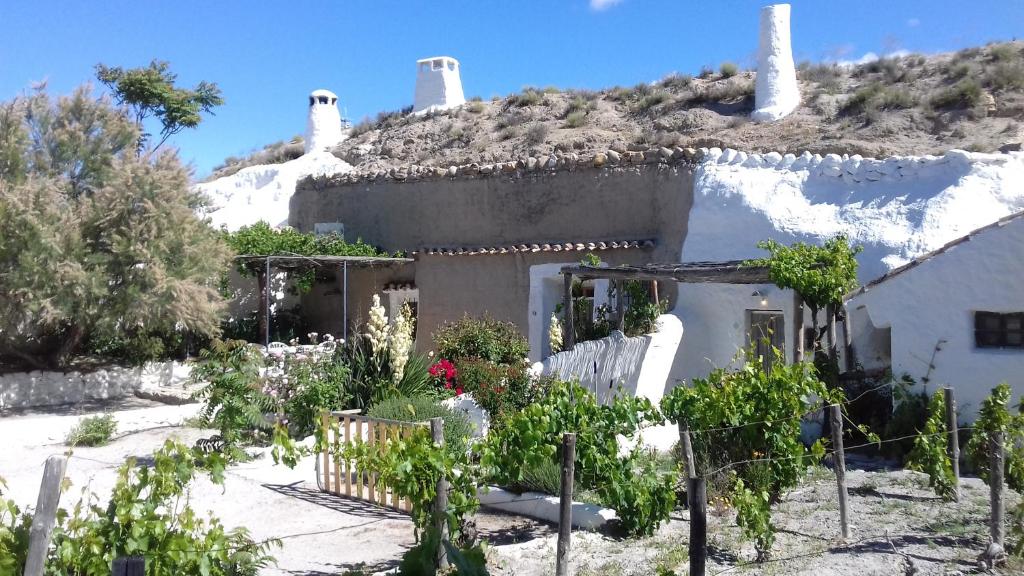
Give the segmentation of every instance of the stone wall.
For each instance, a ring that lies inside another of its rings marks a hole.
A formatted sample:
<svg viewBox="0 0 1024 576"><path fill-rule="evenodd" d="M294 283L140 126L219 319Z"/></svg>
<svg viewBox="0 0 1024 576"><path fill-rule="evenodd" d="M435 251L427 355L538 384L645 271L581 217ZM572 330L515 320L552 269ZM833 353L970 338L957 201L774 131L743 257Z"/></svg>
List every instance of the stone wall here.
<svg viewBox="0 0 1024 576"><path fill-rule="evenodd" d="M89 372L76 372L37 371L0 374L0 410L28 408L71 404L92 400L104 400L122 398L143 390L158 394L163 389L183 389L191 371L190 365L170 361L149 363L140 367L111 367Z"/></svg>

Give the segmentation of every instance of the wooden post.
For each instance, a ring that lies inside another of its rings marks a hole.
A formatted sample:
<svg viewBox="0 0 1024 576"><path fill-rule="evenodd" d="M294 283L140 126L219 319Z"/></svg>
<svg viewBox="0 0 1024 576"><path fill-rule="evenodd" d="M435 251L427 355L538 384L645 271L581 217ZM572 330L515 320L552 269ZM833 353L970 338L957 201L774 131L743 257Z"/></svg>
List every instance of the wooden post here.
<svg viewBox="0 0 1024 576"><path fill-rule="evenodd" d="M804 304L801 296L798 292L794 291L793 314L793 351L794 349L793 360L794 364L802 362L804 358Z"/></svg>
<svg viewBox="0 0 1024 576"><path fill-rule="evenodd" d="M690 433L687 422L678 422L678 429L680 438L680 442L682 447L687 469L688 478L696 478L695 461L692 446Z"/></svg>
<svg viewBox="0 0 1024 576"><path fill-rule="evenodd" d="M843 427L841 409L840 405L834 404L829 407L831 414L831 429L834 448L834 465L838 489L842 539L850 539L850 534L848 511L848 495L845 476L845 457L843 445Z"/></svg>
<svg viewBox="0 0 1024 576"><path fill-rule="evenodd" d="M951 462L955 480L953 497L955 501L959 501L960 493L959 447L958 442L958 426L955 401L954 395L952 387L948 386L944 389L945 406L948 432L948 451Z"/></svg>
<svg viewBox="0 0 1024 576"><path fill-rule="evenodd" d="M831 303L826 306L826 319L828 347L828 356L831 361L837 362L838 358L838 349L836 324L835 320L836 316L836 309Z"/></svg>
<svg viewBox="0 0 1024 576"><path fill-rule="evenodd" d="M435 521L435 527L439 535L439 543L437 551L436 564L439 569L447 568L449 564L444 544L448 537L447 509L448 505L448 480L442 476L437 482L434 511ZM439 416L430 420L431 431L434 443L439 446L444 447L443 419Z"/></svg>
<svg viewBox="0 0 1024 576"><path fill-rule="evenodd" d="M569 561L572 518L572 511L576 433L564 433L562 445L561 480L560 492L559 527L557 546L556 567L556 576L569 576Z"/></svg>
<svg viewBox="0 0 1024 576"><path fill-rule="evenodd" d="M322 464L323 486L325 491L331 492L330 475L330 421L331 417L329 412L325 411L321 414L322 420L322 431L324 444L322 458Z"/></svg>
<svg viewBox="0 0 1024 576"><path fill-rule="evenodd" d="M615 286L616 298L616 314L615 327L616 329L624 332L625 300L624 289L625 285L625 281L621 280L613 281Z"/></svg>
<svg viewBox="0 0 1024 576"><path fill-rule="evenodd" d="M1001 431L991 432L990 441L990 491L991 513L990 530L991 544L986 554L993 562L1003 555L1005 533L1004 524L1005 506L1003 490L1005 460L1004 455L1004 435Z"/></svg>
<svg viewBox="0 0 1024 576"><path fill-rule="evenodd" d="M850 314L845 302L842 307L843 315L843 340L845 363L845 371L852 372L856 366L856 361L854 353L854 348L852 342L852 330Z"/></svg>
<svg viewBox="0 0 1024 576"><path fill-rule="evenodd" d="M266 271L269 270L269 258L266 270L257 271L257 279L260 305L258 309L258 321L259 337L263 339L265 346L269 344L269 277Z"/></svg>
<svg viewBox="0 0 1024 576"><path fill-rule="evenodd" d="M572 296L572 274L568 273L564 273L563 300L564 321L563 328L563 350L571 350L574 346L574 314Z"/></svg>
<svg viewBox="0 0 1024 576"><path fill-rule="evenodd" d="M706 534L707 523L706 516L706 484L704 478L688 478L687 491L688 504L690 516L689 567L689 575L694 576L705 576L705 568L707 551Z"/></svg>
<svg viewBox="0 0 1024 576"><path fill-rule="evenodd" d="M130 557L120 557L115 559L112 564L112 576L145 576L145 559L141 556L134 556Z"/></svg>
<svg viewBox="0 0 1024 576"><path fill-rule="evenodd" d="M659 292L658 285L658 280L651 280L651 290L653 298L653 303L660 306Z"/></svg>
<svg viewBox="0 0 1024 576"><path fill-rule="evenodd" d="M43 476L29 533L29 545L24 572L24 576L42 576L44 572L46 557L56 519L57 507L59 502L62 482L65 474L67 463L67 456L49 456L46 461Z"/></svg>

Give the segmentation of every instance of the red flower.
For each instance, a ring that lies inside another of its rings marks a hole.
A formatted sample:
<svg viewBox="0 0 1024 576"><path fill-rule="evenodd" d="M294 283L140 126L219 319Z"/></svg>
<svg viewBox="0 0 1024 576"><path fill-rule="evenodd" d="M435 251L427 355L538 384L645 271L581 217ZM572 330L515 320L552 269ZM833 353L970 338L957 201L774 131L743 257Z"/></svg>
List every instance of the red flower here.
<svg viewBox="0 0 1024 576"><path fill-rule="evenodd" d="M463 390L460 386L455 389L456 395L461 395L463 394Z"/></svg>
<svg viewBox="0 0 1024 576"><path fill-rule="evenodd" d="M452 386L451 382L446 382L445 384L445 388L447 389L451 389L452 387Z"/></svg>

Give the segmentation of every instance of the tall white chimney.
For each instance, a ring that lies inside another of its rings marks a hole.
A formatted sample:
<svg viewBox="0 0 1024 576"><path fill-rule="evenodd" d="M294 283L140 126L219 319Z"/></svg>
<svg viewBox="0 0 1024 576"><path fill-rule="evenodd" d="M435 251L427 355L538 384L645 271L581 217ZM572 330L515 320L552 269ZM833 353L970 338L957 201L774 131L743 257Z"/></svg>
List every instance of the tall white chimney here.
<svg viewBox="0 0 1024 576"><path fill-rule="evenodd" d="M759 122L770 122L778 120L790 114L800 103L800 96L792 54L790 28L790 16L791 8L789 4L776 4L763 7L760 16L760 32L755 90L755 109L752 115L752 119Z"/></svg>

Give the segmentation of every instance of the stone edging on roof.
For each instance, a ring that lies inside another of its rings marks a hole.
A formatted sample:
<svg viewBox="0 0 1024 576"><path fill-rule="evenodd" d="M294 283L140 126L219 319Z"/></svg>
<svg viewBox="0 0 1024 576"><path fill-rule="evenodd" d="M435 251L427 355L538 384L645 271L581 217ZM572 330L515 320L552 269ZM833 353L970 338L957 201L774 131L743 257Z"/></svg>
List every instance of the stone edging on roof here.
<svg viewBox="0 0 1024 576"><path fill-rule="evenodd" d="M449 179L468 179L503 176L516 178L536 174L589 169L611 169L650 165L682 165L695 166L703 156L696 148L666 147L653 147L644 150L608 151L591 154L580 154L573 152L561 152L489 164L474 163L462 165L453 165L446 168L414 165L367 171L305 178L298 183L297 189L322 189L335 186L352 185L383 181L410 182Z"/></svg>

